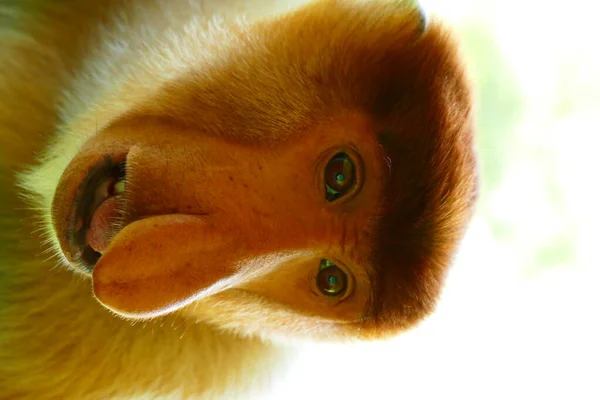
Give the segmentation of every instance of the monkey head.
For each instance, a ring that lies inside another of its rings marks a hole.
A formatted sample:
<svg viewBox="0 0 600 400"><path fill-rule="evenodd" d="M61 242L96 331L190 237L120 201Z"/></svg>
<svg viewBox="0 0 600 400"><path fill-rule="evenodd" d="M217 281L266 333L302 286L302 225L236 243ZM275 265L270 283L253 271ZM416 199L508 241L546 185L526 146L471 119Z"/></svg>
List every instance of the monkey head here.
<svg viewBox="0 0 600 400"><path fill-rule="evenodd" d="M89 277L97 300L119 316L135 319L156 318L172 312L246 334L319 338L382 338L414 326L434 309L449 264L471 216L477 189L470 90L453 40L439 21L426 21L421 10L410 2L373 1L369 2L320 1L273 18L203 27L188 26L141 49L119 79L90 96L74 115L65 121L48 157L58 166L66 158L45 198L52 211L48 229L61 255L73 269Z"/></svg>

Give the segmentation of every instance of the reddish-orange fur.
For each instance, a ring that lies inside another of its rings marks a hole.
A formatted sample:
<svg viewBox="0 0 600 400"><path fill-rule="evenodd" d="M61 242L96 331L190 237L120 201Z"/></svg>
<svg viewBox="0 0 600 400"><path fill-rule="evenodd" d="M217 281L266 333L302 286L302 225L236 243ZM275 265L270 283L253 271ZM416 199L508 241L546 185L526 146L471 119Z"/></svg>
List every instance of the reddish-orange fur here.
<svg viewBox="0 0 600 400"><path fill-rule="evenodd" d="M133 4L146 5L142 17L163 24L154 1L92 2L80 0L66 8L32 0L16 10L27 14L0 32L8 50L0 58L0 185L6 189L0 196L0 398L98 398L145 395L218 396L229 390L248 391L261 371L277 365L278 348L270 342L290 338L381 338L406 330L432 312L453 254L470 217L477 190L469 88L448 31L434 20L426 24L417 9L410 3L321 1L276 17L251 16L251 25L234 24L226 18L220 31L193 24L192 29L209 32L200 46L217 59L199 53L195 43L174 40L163 49L144 49L138 73L116 81L113 91L83 98L94 86L85 79L69 89L78 96L63 98L61 90L74 79L60 74L87 65L89 50L102 35L93 27L103 20L110 32L119 32L110 15L119 9L134 16ZM64 267L52 269L53 261L44 261L42 241L49 237L63 259L75 261L66 242L70 208L89 169L107 156L128 158L127 225L114 239L90 276L76 277ZM363 161L361 188L350 200L334 205L320 204L317 155L341 145L354 148ZM324 298L311 290L313 261L326 253L346 260L353 290L345 299ZM122 316L156 319L135 325L107 311L100 303ZM225 8L235 14L242 1L230 0ZM34 223L41 216L46 228L38 233ZM60 101L66 103L60 115L53 106ZM37 153L54 146L40 160ZM253 363L253 371L242 370Z"/></svg>

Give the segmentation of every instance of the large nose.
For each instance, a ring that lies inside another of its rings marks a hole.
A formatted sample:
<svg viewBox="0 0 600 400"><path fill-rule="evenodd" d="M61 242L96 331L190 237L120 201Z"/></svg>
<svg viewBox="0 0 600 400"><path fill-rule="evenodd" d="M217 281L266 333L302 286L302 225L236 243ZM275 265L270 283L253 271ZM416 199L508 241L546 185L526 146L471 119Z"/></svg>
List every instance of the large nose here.
<svg viewBox="0 0 600 400"><path fill-rule="evenodd" d="M176 214L152 217L137 221L125 227L114 240L98 262L93 272L94 292L99 301L112 310L120 314L133 317L145 317L159 315L180 307L196 299L223 289L234 283L236 275L240 270L239 260L244 259L245 249L237 243L233 236L224 234L225 227L216 225L206 216Z"/></svg>
<svg viewBox="0 0 600 400"><path fill-rule="evenodd" d="M302 160L281 150L273 151L229 143L223 140L201 137L194 132L170 131L170 146L152 142L152 135L142 138L131 148L127 159L128 169L127 207L131 218L112 240L95 266L93 273L94 292L99 301L116 313L132 317L146 317L160 315L181 307L195 300L243 283L250 276L255 277L278 263L278 254L285 254L306 247L324 221L298 212L296 204L312 204L302 197L308 184L301 179L310 179L300 166ZM269 254L270 264L252 262ZM317 213L305 205L304 210L311 214ZM291 163L294 168L286 168L286 163Z"/></svg>

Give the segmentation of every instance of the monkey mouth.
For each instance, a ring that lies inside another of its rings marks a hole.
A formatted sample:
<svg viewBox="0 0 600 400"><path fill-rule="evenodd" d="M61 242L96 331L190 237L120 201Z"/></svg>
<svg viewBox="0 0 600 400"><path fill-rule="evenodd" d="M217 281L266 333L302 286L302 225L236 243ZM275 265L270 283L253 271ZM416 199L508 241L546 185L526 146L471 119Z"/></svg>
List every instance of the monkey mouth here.
<svg viewBox="0 0 600 400"><path fill-rule="evenodd" d="M106 156L104 161L90 168L86 179L79 187L75 197L68 226L69 248L72 261L77 264L86 272L91 272L112 238L123 224L123 209L121 205L124 199L126 168L125 158L116 160Z"/></svg>

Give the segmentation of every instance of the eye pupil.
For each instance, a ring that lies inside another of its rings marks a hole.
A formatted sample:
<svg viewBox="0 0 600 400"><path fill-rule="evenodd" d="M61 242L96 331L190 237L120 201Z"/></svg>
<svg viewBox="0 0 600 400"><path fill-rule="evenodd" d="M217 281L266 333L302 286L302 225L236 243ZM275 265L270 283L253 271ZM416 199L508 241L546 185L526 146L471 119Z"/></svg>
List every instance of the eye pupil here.
<svg viewBox="0 0 600 400"><path fill-rule="evenodd" d="M355 180L355 170L353 162L346 153L338 153L327 164L325 171L325 175L326 197L328 201L332 201L344 195L354 186Z"/></svg>
<svg viewBox="0 0 600 400"><path fill-rule="evenodd" d="M342 294L346 291L347 283L347 276L340 268L331 261L323 259L320 265L319 272L317 276L317 286L322 293L329 296L337 296Z"/></svg>
<svg viewBox="0 0 600 400"><path fill-rule="evenodd" d="M328 278L328 283L330 286L334 286L336 285L338 281L336 276L330 275Z"/></svg>

